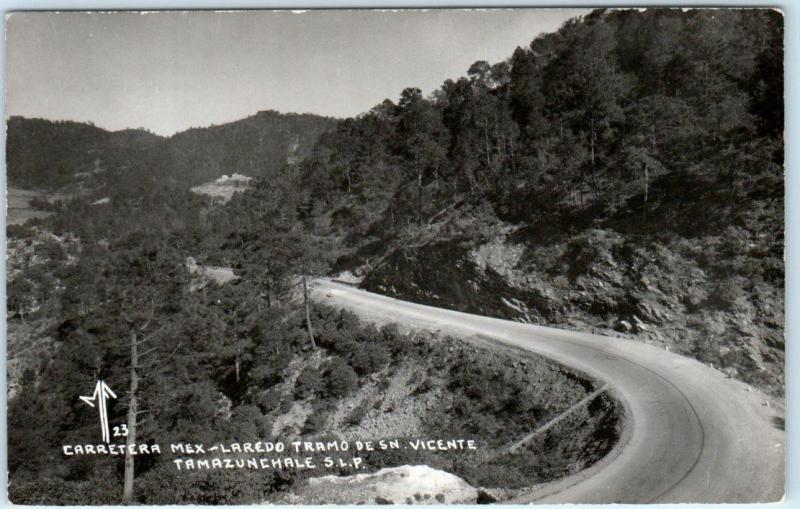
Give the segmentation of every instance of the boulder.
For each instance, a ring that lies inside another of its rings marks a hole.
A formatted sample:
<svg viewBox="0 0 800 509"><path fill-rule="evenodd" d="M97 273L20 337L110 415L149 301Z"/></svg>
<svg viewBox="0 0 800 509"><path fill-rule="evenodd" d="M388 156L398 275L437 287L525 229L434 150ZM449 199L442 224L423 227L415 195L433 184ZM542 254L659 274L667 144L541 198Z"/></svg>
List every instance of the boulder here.
<svg viewBox="0 0 800 509"><path fill-rule="evenodd" d="M625 320L620 320L615 324L614 329L615 330L619 332L630 333L633 329L631 323Z"/></svg>

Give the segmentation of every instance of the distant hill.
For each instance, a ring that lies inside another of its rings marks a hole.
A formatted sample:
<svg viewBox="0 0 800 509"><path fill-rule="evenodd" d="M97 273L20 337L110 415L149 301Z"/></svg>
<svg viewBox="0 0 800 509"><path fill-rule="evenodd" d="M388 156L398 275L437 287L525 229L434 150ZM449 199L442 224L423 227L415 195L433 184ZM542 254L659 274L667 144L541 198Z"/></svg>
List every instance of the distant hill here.
<svg viewBox="0 0 800 509"><path fill-rule="evenodd" d="M261 112L241 120L217 126L190 129L172 136L168 141L169 160L173 161L175 169L184 172L184 177L194 185L210 181L224 174L236 173L247 176L262 176L271 168L277 168L288 162L295 162L308 156L312 148L321 134L335 125L334 119L308 114L283 114L271 110Z"/></svg>
<svg viewBox="0 0 800 509"><path fill-rule="evenodd" d="M25 188L58 188L74 183L77 174L101 173L103 161L115 159L114 153L126 149L129 143L136 141L135 145L152 146L160 137L144 132L133 135L133 131L122 131L118 135L90 124L67 121L53 121L42 119L30 119L16 116L9 119L7 125L7 177L9 185Z"/></svg>
<svg viewBox="0 0 800 509"><path fill-rule="evenodd" d="M88 180L96 188L111 178L118 186L127 176L141 182L149 178L186 188L212 180L224 174L236 173L249 176L257 176L307 156L320 134L334 125L334 119L308 114L284 114L274 111L262 111L253 116L223 125L190 129L167 138L159 136L142 129L129 129L112 132L84 123L12 117L8 120L7 139L7 175L9 184L17 187L55 189L84 186Z"/></svg>

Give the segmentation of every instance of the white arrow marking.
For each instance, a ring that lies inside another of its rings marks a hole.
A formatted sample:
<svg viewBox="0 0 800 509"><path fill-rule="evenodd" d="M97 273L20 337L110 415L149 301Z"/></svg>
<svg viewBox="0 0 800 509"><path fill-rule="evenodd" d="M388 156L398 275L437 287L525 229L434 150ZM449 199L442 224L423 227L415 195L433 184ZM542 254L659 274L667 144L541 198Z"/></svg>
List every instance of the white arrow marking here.
<svg viewBox="0 0 800 509"><path fill-rule="evenodd" d="M92 396L79 396L79 399L94 408L95 406L94 401L98 401L98 410L100 421L102 440L108 444L110 441L110 436L107 411L107 405L106 400L109 398L117 399L116 395L104 381L99 380L96 385Z"/></svg>

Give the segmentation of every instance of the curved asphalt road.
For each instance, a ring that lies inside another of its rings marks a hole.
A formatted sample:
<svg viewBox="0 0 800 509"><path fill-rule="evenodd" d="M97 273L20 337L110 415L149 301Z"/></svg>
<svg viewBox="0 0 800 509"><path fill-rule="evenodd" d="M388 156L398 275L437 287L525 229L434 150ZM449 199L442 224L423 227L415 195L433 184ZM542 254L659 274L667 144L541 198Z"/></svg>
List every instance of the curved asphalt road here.
<svg viewBox="0 0 800 509"><path fill-rule="evenodd" d="M318 280L313 291L318 300L347 308L369 320L385 323L395 321L405 325L456 334L487 336L501 343L544 355L609 384L614 394L625 406L628 419L621 443L608 457L589 469L546 486L513 502L564 503L772 502L781 500L784 493L784 436L780 403L741 382L727 378L721 373L699 362L641 342L530 325L415 304L371 293L331 281Z"/></svg>

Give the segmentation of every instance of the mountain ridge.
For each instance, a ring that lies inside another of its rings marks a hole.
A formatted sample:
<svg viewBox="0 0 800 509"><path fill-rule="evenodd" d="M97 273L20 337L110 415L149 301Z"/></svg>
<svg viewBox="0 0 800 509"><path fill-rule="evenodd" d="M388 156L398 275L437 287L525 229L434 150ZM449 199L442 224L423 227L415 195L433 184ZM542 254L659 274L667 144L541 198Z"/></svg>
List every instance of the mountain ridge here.
<svg viewBox="0 0 800 509"><path fill-rule="evenodd" d="M188 129L169 136L158 135L141 128L129 128L113 131L98 127L89 122L11 116L7 122L7 174L9 186L24 188L41 188L53 190L76 184L74 176L84 173L102 173L110 169L115 174L122 172L139 159L146 159L150 168L139 168L141 174L166 175L182 188L206 182L224 174L237 173L250 176L259 175L267 168L295 162L306 156L320 134L335 123L333 118L308 114L282 113L272 110L262 110L248 117L223 124Z"/></svg>

